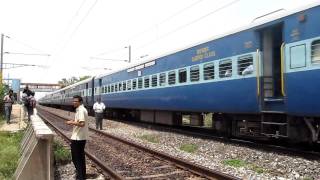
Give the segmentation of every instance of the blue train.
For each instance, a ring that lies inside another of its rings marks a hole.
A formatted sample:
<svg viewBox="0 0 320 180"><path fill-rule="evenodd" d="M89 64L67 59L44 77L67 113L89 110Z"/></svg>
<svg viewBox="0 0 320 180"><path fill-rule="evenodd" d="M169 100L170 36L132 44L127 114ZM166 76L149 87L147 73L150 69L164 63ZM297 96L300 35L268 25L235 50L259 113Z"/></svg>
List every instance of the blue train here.
<svg viewBox="0 0 320 180"><path fill-rule="evenodd" d="M100 97L108 108L106 115L116 117L126 117L156 123L172 125L182 125L184 116L189 115L190 125L203 126L205 115L210 113L212 117L212 130L236 137L270 139L268 138L286 138L292 141L319 143L320 115L320 10L320 3L315 3L291 12L287 12L275 18L253 23L248 26L198 44L129 67L116 72L94 77L77 83L47 95L40 100L40 104L64 108L70 108L72 96L77 94L83 96L85 106L91 109L96 98Z"/></svg>

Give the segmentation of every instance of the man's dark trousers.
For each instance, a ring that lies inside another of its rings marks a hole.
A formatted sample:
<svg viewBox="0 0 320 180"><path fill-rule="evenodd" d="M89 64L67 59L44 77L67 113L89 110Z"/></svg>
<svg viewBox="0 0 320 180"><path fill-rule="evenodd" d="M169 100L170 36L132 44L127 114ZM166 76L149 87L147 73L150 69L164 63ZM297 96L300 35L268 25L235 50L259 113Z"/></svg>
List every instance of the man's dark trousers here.
<svg viewBox="0 0 320 180"><path fill-rule="evenodd" d="M72 140L71 144L71 148L72 160L76 169L77 176L77 180L84 180L86 175L86 169L85 156L84 147L85 149L86 140Z"/></svg>

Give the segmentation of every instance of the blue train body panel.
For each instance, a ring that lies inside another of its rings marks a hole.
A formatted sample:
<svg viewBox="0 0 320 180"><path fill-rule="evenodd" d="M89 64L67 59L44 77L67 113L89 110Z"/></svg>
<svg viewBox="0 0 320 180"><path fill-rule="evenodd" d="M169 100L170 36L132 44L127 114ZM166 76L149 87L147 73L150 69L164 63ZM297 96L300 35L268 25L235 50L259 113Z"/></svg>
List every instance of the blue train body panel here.
<svg viewBox="0 0 320 180"><path fill-rule="evenodd" d="M102 100L106 103L108 107L115 108L143 109L160 110L184 111L205 112L222 112L245 113L255 113L259 112L259 105L257 97L256 80L255 78L248 78L244 80L232 80L225 82L224 81L211 83L206 83L194 85L190 85L157 89L152 89L140 91L110 94L102 96Z"/></svg>
<svg viewBox="0 0 320 180"><path fill-rule="evenodd" d="M88 88L100 87L100 79L103 86L143 77L149 75L153 75L170 71L174 69L177 73L180 68L187 68L190 76L190 67L194 65L200 65L203 71L204 62L215 62L215 79L209 82L203 80L203 74L199 83L193 83L188 80L185 85L177 83L178 85L135 90L116 92L109 92L101 94L102 99L109 108L145 109L175 111L212 112L237 113L261 113L263 109L261 109L263 103L260 99L262 94L264 94L262 84L260 91L260 97L257 96L257 76L262 78L263 74L263 67L264 63L261 57L259 67L256 63L256 55L262 57L262 54L256 54L258 48L263 52L261 37L261 32L269 28L275 27L280 25L282 33L281 42L285 43L286 52L284 62L285 66L285 86L286 96L281 108L277 107L270 107L269 111L275 111L279 108L289 115L310 116L320 116L320 97L318 92L320 88L320 68L316 68L310 65L311 41L320 39L320 7L318 3L316 6L277 19L230 34L220 38L216 39L155 59L155 64L151 66L129 72L125 69L99 78L95 78L89 84ZM306 66L301 68L293 69L290 64L292 58L291 47L305 43L306 51L301 53L306 53ZM253 56L254 72L248 77L242 77L238 71L237 62L239 57L249 54ZM232 66L233 74L232 78L220 78L218 66L220 61L231 58L234 63ZM86 102L89 106L93 104L93 97L97 98L97 94L86 97ZM205 53L198 52L204 49L208 51Z"/></svg>
<svg viewBox="0 0 320 180"><path fill-rule="evenodd" d="M320 88L320 69L316 70L304 71L299 72L289 73L286 75L287 89L286 88L287 96L287 110L289 114L303 116L320 116L320 92L319 94Z"/></svg>

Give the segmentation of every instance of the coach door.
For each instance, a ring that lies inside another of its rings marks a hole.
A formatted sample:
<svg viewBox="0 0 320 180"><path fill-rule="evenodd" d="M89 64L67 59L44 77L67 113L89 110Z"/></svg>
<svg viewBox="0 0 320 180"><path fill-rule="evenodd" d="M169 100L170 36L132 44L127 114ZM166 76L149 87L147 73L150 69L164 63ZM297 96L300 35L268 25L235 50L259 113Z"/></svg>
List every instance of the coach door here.
<svg viewBox="0 0 320 180"><path fill-rule="evenodd" d="M283 76L282 67L282 62L283 60L281 55L283 46L283 24L278 24L273 26L265 28L260 31L261 47L262 67L262 71L261 94L264 102L267 101L282 101L284 96L283 91L283 81L282 74Z"/></svg>

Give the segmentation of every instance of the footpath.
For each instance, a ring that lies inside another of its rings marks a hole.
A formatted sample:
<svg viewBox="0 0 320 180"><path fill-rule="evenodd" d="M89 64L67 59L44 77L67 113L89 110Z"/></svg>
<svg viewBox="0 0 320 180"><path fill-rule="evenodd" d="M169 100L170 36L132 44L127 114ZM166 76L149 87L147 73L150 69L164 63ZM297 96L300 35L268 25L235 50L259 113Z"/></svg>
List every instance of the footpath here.
<svg viewBox="0 0 320 180"><path fill-rule="evenodd" d="M0 131L3 131L16 132L22 129L25 129L27 125L26 123L27 119L27 116L25 115L24 114L23 106L19 104L14 104L12 108L12 110L10 124L5 123L0 127Z"/></svg>

